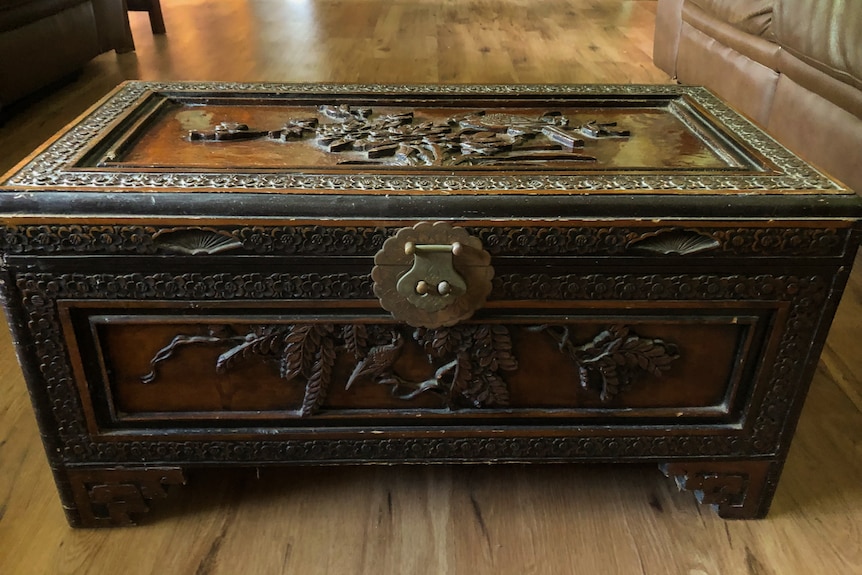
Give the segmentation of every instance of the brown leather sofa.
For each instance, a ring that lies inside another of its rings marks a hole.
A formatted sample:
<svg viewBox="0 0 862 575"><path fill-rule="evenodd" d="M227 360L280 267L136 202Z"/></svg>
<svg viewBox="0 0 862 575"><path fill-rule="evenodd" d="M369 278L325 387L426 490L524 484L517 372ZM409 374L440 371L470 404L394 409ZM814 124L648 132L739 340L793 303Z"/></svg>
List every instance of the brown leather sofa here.
<svg viewBox="0 0 862 575"><path fill-rule="evenodd" d="M762 126L781 143L862 194L862 0L658 0L653 62L682 83L704 85Z"/></svg>
<svg viewBox="0 0 862 575"><path fill-rule="evenodd" d="M113 49L119 52L131 49L131 37L127 22L123 0L0 0L0 108L73 73L98 54Z"/></svg>

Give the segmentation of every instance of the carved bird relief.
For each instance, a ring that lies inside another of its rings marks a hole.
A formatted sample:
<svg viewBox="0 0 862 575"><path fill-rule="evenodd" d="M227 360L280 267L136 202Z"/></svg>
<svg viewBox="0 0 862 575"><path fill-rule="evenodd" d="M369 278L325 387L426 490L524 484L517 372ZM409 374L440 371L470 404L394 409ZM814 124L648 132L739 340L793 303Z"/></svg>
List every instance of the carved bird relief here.
<svg viewBox="0 0 862 575"><path fill-rule="evenodd" d="M372 347L364 358L357 363L344 388L349 389L357 379L368 377L380 383L397 384L399 380L394 377L392 372L394 364L400 356L404 342L400 333L393 332L392 342L384 345Z"/></svg>

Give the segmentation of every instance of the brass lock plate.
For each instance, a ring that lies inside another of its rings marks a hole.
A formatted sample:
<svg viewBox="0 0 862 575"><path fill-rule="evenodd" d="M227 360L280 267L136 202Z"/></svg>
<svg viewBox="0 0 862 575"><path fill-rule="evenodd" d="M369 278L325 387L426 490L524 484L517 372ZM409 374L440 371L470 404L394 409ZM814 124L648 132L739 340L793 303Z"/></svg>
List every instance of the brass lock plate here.
<svg viewBox="0 0 862 575"><path fill-rule="evenodd" d="M375 256L372 274L374 294L379 298L382 307L391 313L394 318L415 327L433 328L453 325L468 318L483 305L491 290L494 271L490 264L490 254L484 250L479 239L469 235L468 231L445 222L421 222L412 227L403 228L385 242L382 248Z"/></svg>

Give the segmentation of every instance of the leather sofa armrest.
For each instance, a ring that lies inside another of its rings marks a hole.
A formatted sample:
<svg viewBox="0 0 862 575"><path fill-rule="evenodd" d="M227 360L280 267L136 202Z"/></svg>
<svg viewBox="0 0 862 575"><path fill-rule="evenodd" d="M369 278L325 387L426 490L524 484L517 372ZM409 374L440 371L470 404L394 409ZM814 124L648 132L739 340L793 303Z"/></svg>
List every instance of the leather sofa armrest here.
<svg viewBox="0 0 862 575"><path fill-rule="evenodd" d="M105 52L112 49L119 53L134 51L135 47L131 31L125 0L92 0L94 14L96 21L100 52Z"/></svg>
<svg viewBox="0 0 862 575"><path fill-rule="evenodd" d="M682 8L685 0L658 0L656 18L653 57L654 64L675 79L677 75L676 70L677 56L682 24Z"/></svg>

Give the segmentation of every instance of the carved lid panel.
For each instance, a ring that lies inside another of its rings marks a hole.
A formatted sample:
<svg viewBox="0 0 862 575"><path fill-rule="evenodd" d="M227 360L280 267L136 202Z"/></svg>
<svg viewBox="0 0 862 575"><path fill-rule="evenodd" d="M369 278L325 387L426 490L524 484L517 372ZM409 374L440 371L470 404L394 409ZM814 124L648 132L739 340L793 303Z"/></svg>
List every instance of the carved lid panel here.
<svg viewBox="0 0 862 575"><path fill-rule="evenodd" d="M395 106L383 99L378 103L347 97L333 98L331 104L306 104L288 99L264 98L250 106L245 100L208 103L200 97L182 98L153 94L145 104L147 111L132 131L106 135L106 146L94 148L79 161L78 166L120 170L137 169L172 171L226 169L233 171L281 170L286 171L324 170L343 173L365 171L424 173L469 173L545 171L575 172L631 170L652 171L681 170L700 172L713 170L762 171L767 167L752 157L736 154L711 134L697 134L685 124L699 121L684 99L625 99L611 107L597 101L551 102L539 107L499 107L507 102L477 107L452 107L453 102Z"/></svg>
<svg viewBox="0 0 862 575"><path fill-rule="evenodd" d="M322 86L318 85L149 83L126 83L61 136L4 179L2 185L14 190L211 191L335 194L568 194L585 192L678 194L683 193L849 193L778 145L703 89L677 86Z"/></svg>

